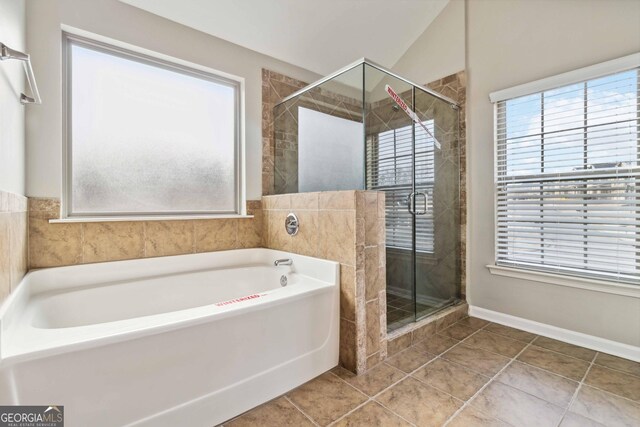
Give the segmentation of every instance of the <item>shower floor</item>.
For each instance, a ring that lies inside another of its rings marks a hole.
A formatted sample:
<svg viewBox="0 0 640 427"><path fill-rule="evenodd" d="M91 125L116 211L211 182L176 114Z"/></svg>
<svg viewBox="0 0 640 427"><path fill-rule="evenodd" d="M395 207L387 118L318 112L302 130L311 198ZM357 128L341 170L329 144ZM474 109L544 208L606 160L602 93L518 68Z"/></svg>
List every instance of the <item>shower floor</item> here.
<svg viewBox="0 0 640 427"><path fill-rule="evenodd" d="M416 312L420 318L425 313L432 311L435 307L426 304L416 303L410 299L387 292L387 330L392 331L410 323L414 322L416 318L415 314Z"/></svg>

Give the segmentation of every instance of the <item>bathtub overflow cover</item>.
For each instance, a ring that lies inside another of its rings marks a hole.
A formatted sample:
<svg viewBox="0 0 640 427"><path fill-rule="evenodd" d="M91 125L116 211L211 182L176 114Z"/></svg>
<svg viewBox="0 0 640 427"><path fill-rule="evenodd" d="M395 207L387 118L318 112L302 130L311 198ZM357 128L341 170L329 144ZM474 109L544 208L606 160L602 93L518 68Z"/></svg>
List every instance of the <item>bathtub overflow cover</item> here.
<svg viewBox="0 0 640 427"><path fill-rule="evenodd" d="M298 231L299 227L299 221L297 217L294 213L289 213L286 218L285 221L285 228L288 234L292 236L296 235Z"/></svg>
<svg viewBox="0 0 640 427"><path fill-rule="evenodd" d="M282 275L280 279L280 283L282 287L286 286L288 282L286 275Z"/></svg>

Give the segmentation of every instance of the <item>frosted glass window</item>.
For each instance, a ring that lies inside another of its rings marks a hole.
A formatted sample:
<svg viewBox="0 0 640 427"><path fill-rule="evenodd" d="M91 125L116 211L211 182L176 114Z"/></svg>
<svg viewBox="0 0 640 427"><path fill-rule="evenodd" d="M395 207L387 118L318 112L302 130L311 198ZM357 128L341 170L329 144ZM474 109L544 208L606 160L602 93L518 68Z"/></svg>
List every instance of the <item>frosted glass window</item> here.
<svg viewBox="0 0 640 427"><path fill-rule="evenodd" d="M126 52L114 51L70 39L67 46L68 86L68 141L69 157L67 199L69 215L120 215L200 213L235 213L239 211L239 83L224 78L140 57Z"/></svg>

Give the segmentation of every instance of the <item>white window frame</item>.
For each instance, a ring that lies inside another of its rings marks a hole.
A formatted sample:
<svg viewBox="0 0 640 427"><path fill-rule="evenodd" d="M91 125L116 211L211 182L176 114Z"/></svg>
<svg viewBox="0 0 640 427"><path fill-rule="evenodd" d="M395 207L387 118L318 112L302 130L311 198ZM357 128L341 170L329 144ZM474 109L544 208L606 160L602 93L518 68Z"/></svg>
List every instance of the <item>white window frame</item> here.
<svg viewBox="0 0 640 427"><path fill-rule="evenodd" d="M155 220L247 217L246 211L245 122L245 82L244 78L146 49L63 25L62 38L62 91L63 95L62 112L63 117L61 214L59 219L50 220L50 222L87 222ZM77 45L108 54L215 82L233 86L236 94L235 107L234 168L234 191L235 197L234 212L209 211L205 212L182 211L167 213L106 212L92 215L77 214L71 213L72 175L72 152L71 127L72 123L71 104L71 59L70 49L72 45Z"/></svg>
<svg viewBox="0 0 640 427"><path fill-rule="evenodd" d="M486 266L492 274L507 277L594 291L640 298L640 286L622 282L610 281L603 278L593 278L585 276L565 274L540 270L509 266L497 265L498 253L498 212L497 208L498 198L498 142L497 103L501 101L542 92L569 85L629 70L640 67L640 53L635 53L630 55L524 84L494 92L489 95L489 99L494 105L494 229L494 264Z"/></svg>

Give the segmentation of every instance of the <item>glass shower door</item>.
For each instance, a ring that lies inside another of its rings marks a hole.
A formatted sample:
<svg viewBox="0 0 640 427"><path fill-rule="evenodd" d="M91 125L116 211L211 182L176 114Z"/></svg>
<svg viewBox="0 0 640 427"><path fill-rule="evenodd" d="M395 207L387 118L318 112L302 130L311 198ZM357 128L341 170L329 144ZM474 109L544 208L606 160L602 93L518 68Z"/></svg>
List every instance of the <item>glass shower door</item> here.
<svg viewBox="0 0 640 427"><path fill-rule="evenodd" d="M413 109L413 86L366 64L365 66L365 97L366 181L367 189L385 191L386 201L385 211L386 239L387 321L388 330L392 330L415 321L414 234L414 219L408 208L409 201L414 191L414 166L413 121L388 94L386 87L390 87L409 108Z"/></svg>
<svg viewBox="0 0 640 427"><path fill-rule="evenodd" d="M414 178L415 194L414 222L415 226L415 261L414 265L416 321L455 302L459 297L460 270L459 187L458 126L458 110L447 103L416 87L415 92L415 110L420 122L415 125L415 174Z"/></svg>

